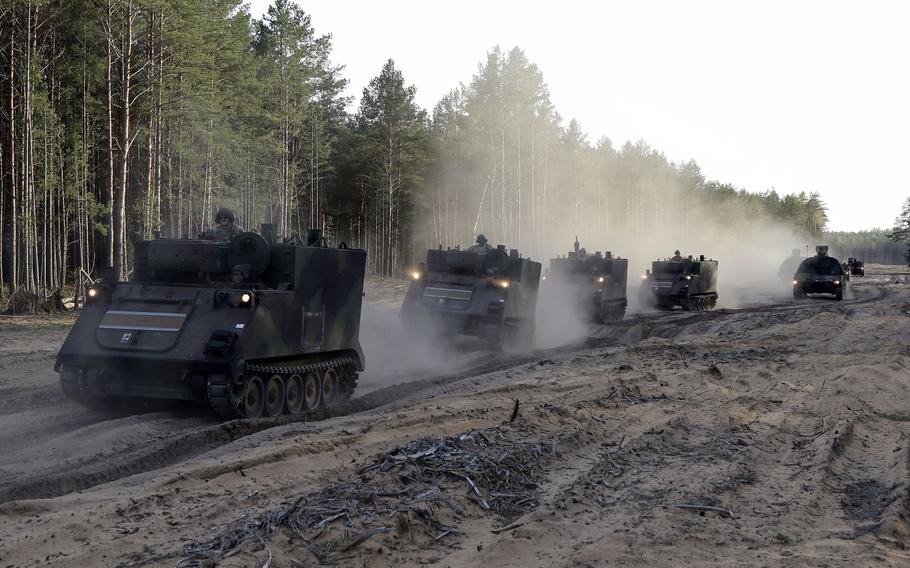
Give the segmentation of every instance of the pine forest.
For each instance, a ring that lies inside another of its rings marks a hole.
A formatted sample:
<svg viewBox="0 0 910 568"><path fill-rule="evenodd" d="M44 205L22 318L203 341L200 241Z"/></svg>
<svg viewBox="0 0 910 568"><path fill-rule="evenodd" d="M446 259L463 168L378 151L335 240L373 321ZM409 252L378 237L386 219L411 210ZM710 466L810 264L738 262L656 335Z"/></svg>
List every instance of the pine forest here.
<svg viewBox="0 0 910 568"><path fill-rule="evenodd" d="M642 140L615 144L607 137L591 140L577 121L561 116L550 99L543 73L518 47L507 51L493 47L472 77L451 77L453 88L430 110L415 103L416 88L390 58L363 89L356 107L347 96L344 63L333 58L331 35L290 0L276 0L261 20L252 18L238 0L3 0L0 14L0 206L0 293L21 288L38 294L65 288L109 265L118 279L130 276L133 241L155 237L194 238L209 225L218 206L233 207L239 225L249 230L273 222L284 236L319 227L331 241L367 249L371 273L396 277L431 247L469 245L478 232L538 258L568 250L574 238L620 247L644 240L658 229L679 246L695 246L710 237L705 218L747 227L774 223L807 240L824 234L826 208L815 192L779 196L775 191L754 192L705 178L696 162L674 163Z"/></svg>

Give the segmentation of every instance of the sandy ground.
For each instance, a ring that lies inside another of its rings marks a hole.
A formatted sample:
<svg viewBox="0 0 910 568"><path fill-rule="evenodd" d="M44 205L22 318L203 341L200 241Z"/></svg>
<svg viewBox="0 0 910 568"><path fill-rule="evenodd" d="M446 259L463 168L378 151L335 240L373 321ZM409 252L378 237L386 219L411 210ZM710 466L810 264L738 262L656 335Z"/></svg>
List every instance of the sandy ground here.
<svg viewBox="0 0 910 568"><path fill-rule="evenodd" d="M0 566L405 566L431 564L446 566L675 566L683 564L727 566L910 566L910 492L910 274L890 267L868 267L875 274L853 281L852 299L840 302L820 298L796 303L779 296L705 313L634 314L614 326L588 329L568 345L498 356L469 341L445 349L401 343L394 331L400 283L372 284L364 317L364 345L372 368L342 415L309 422L278 419L222 423L199 408L183 407L136 416L112 417L88 411L61 397L51 364L72 320L0 319Z"/></svg>

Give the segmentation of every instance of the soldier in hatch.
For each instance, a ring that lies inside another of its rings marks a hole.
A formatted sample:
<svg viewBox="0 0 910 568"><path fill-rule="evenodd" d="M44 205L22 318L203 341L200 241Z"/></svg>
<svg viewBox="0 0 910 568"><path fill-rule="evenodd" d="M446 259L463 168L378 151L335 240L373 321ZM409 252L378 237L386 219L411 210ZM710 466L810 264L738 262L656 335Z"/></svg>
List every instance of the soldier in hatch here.
<svg viewBox="0 0 910 568"><path fill-rule="evenodd" d="M469 248L468 251L480 254L485 254L492 251L492 247L487 243L487 239L484 234L479 234L476 239L476 244Z"/></svg>
<svg viewBox="0 0 910 568"><path fill-rule="evenodd" d="M684 259L681 255L679 250L674 250L674 255L670 260L674 262L682 262Z"/></svg>
<svg viewBox="0 0 910 568"><path fill-rule="evenodd" d="M216 225L212 227L200 234L200 238L205 240L224 241L229 241L243 232L241 228L235 224L235 217L233 211L227 208L223 207L217 211L215 218Z"/></svg>

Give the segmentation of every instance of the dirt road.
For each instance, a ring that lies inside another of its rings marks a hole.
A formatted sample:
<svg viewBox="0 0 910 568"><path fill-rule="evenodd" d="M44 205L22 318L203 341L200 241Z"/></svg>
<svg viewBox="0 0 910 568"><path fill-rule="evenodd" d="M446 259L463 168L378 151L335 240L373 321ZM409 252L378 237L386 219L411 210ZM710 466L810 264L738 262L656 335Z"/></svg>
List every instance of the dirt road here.
<svg viewBox="0 0 910 568"><path fill-rule="evenodd" d="M390 366L365 377L357 398L337 416L309 422L283 419L223 422L188 407L110 420L60 398L52 359L67 330L67 321L3 320L0 331L0 566L203 566L265 566L363 565L526 566L677 565L910 566L907 552L910 395L910 292L906 275L873 276L855 280L853 299L842 302L819 299L796 303L782 299L736 309L634 315L614 326L597 329L572 345L498 357L467 345L443 354L444 367L423 352L411 355L429 365ZM374 361L396 345L379 343L365 346ZM373 316L379 329L391 308L377 304Z"/></svg>

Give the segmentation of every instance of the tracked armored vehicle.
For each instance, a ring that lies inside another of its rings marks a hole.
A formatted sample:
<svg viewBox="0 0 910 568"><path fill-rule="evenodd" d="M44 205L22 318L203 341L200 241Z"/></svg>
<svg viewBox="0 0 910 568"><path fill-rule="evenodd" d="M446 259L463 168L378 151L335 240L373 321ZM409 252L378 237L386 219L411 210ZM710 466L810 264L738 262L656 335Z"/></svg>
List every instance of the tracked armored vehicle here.
<svg viewBox="0 0 910 568"><path fill-rule="evenodd" d="M428 250L425 263L411 274L411 280L400 314L403 324L409 332L424 335L469 335L486 339L496 349L517 349L531 346L534 332L534 322L541 268L541 264L521 257L516 249L507 252L503 244L487 252L454 249L444 250Z"/></svg>
<svg viewBox="0 0 910 568"><path fill-rule="evenodd" d="M351 396L365 361L358 338L366 255L364 250L329 248L318 231L311 231L305 243L296 238L277 241L272 226L264 225L262 234L244 232L229 242L160 239L136 242L134 278L127 282L102 281L89 289L87 303L59 352L54 369L60 372L63 392L87 406L102 409L164 399L195 401L207 404L224 417L257 417L299 413L334 405Z"/></svg>
<svg viewBox="0 0 910 568"><path fill-rule="evenodd" d="M574 250L565 256L551 259L547 283L551 287L577 300L581 313L597 323L606 323L620 320L624 317L627 306L627 290L628 260L618 257L614 258L610 250L603 254L599 251L589 256L576 239Z"/></svg>
<svg viewBox="0 0 910 568"><path fill-rule="evenodd" d="M850 275L855 276L865 276L865 270L863 261L856 258L850 257L847 264L849 271Z"/></svg>
<svg viewBox="0 0 910 568"><path fill-rule="evenodd" d="M793 299L804 299L809 294L827 294L834 295L837 300L843 300L847 287L847 275L841 263L835 258L828 255L828 247L824 245L816 247L817 253L815 257L808 258L801 263L793 278Z"/></svg>
<svg viewBox="0 0 910 568"><path fill-rule="evenodd" d="M702 255L696 259L690 256L679 260L660 260L652 262L652 267L643 276L640 292L642 303L660 309L670 309L679 306L688 311L706 311L714 308L718 299L717 288L718 262L714 260L709 260Z"/></svg>

